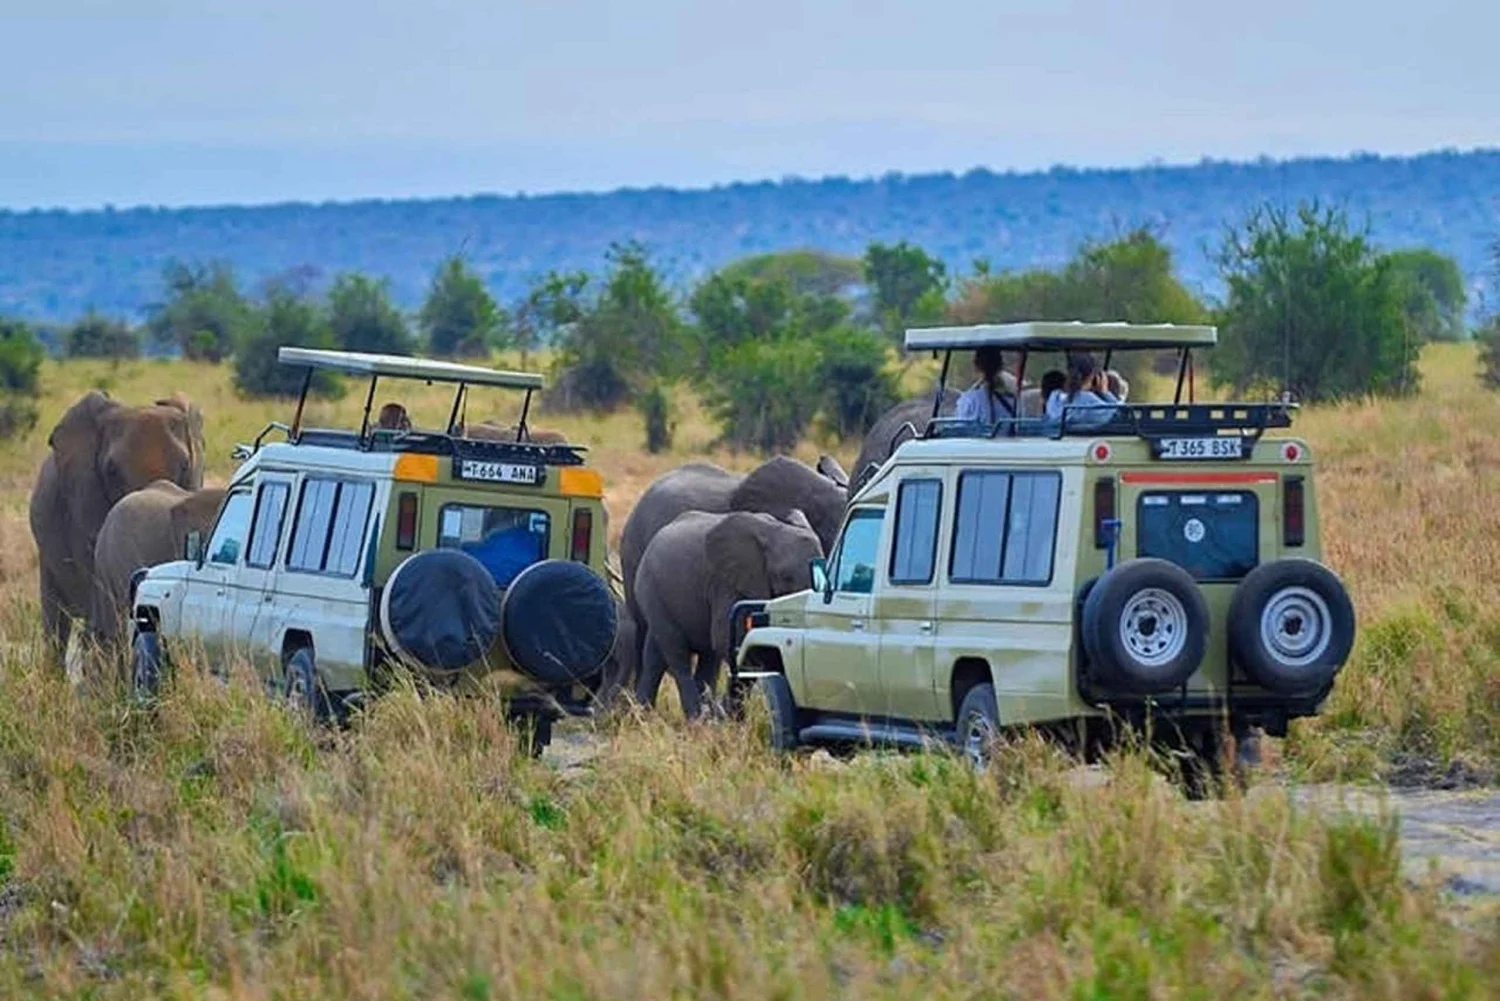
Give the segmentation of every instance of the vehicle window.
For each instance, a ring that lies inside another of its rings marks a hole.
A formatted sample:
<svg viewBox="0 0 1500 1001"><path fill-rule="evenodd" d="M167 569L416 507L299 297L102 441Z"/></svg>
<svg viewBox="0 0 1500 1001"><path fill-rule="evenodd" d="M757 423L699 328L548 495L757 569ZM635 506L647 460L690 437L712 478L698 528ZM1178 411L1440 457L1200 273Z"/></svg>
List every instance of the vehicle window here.
<svg viewBox="0 0 1500 1001"><path fill-rule="evenodd" d="M303 484L287 565L294 570L352 576L358 568L373 491L373 484L309 478Z"/></svg>
<svg viewBox="0 0 1500 1001"><path fill-rule="evenodd" d="M1259 517L1257 496L1250 492L1150 492L1138 499L1137 526L1138 556L1162 558L1179 565L1199 580L1236 580L1245 576L1258 564L1259 542Z"/></svg>
<svg viewBox="0 0 1500 1001"><path fill-rule="evenodd" d="M861 594L872 593L881 531L884 515L884 510L858 510L846 526L841 540L834 582L835 591Z"/></svg>
<svg viewBox="0 0 1500 1001"><path fill-rule="evenodd" d="M550 542L550 519L546 511L458 504L447 504L440 511L438 547L460 549L471 554L485 566L501 587L507 587L522 570L548 557Z"/></svg>
<svg viewBox="0 0 1500 1001"><path fill-rule="evenodd" d="M224 505L209 542L208 559L211 563L232 565L238 562L249 527L252 507L252 496L248 490L239 490L231 493Z"/></svg>
<svg viewBox="0 0 1500 1001"><path fill-rule="evenodd" d="M932 580L936 555L937 533L941 504L941 481L933 479L903 481L898 492L893 550L889 575L891 582L899 584L929 584Z"/></svg>
<svg viewBox="0 0 1500 1001"><path fill-rule="evenodd" d="M1061 477L1055 473L975 472L965 472L960 476L949 578L955 582L998 584L1045 584L1051 581Z"/></svg>
<svg viewBox="0 0 1500 1001"><path fill-rule="evenodd" d="M247 565L258 568L268 568L273 565L279 544L289 489L288 483L272 482L261 485L250 537Z"/></svg>

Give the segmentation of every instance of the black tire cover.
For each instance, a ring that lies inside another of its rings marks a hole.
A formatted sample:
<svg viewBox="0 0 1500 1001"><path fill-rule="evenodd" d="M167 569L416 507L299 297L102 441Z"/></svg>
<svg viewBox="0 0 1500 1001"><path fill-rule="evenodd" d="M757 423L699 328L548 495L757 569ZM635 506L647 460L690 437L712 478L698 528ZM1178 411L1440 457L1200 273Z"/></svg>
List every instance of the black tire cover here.
<svg viewBox="0 0 1500 1001"><path fill-rule="evenodd" d="M1356 631L1356 618L1352 602L1338 577L1321 563L1303 558L1287 558L1260 565L1242 580L1231 599L1229 615L1229 648L1234 660L1256 684L1272 692L1286 696L1313 695L1330 684L1351 653ZM1269 645L1263 623L1275 633L1275 622L1264 622L1268 614L1286 624L1295 622L1300 629L1318 630L1285 637L1285 650ZM1306 622L1308 614L1323 621Z"/></svg>
<svg viewBox="0 0 1500 1001"><path fill-rule="evenodd" d="M1111 690L1133 695L1160 695L1178 688L1199 668L1206 653L1210 618L1206 602L1194 578L1179 566L1161 559L1141 558L1120 563L1092 584L1083 603L1081 626L1082 640L1092 675ZM1182 632L1182 646L1170 659L1155 664L1136 656L1121 638L1121 622L1135 597L1149 591L1164 592L1177 600L1185 620L1171 625Z"/></svg>
<svg viewBox="0 0 1500 1001"><path fill-rule="evenodd" d="M546 560L528 567L517 576L506 591L501 606L502 639L513 663L522 671L543 683L560 685L583 681L599 673L613 649L619 624L615 599L604 579L583 564L558 560Z"/></svg>
<svg viewBox="0 0 1500 1001"><path fill-rule="evenodd" d="M500 593L490 573L478 560L466 553L451 549L436 549L415 554L400 564L388 580L381 598L379 617L383 637L396 653L432 670L447 671L456 670L481 659L492 647L500 631Z"/></svg>

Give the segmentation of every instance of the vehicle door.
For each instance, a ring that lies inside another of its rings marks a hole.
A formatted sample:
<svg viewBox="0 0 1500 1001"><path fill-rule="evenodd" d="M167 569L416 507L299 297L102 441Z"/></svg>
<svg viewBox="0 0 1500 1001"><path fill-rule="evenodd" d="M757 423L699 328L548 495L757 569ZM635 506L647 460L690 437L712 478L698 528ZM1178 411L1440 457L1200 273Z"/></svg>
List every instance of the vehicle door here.
<svg viewBox="0 0 1500 1001"><path fill-rule="evenodd" d="M204 652L217 662L229 652L232 601L231 588L243 556L253 509L252 484L244 483L232 487L221 508L217 521L204 546L200 562L188 571L181 612L181 635L190 643L201 643Z"/></svg>
<svg viewBox="0 0 1500 1001"><path fill-rule="evenodd" d="M232 588L233 598L230 627L231 642L237 656L243 656L260 665L279 653L263 630L258 633L256 626L262 618L269 618L269 605L273 602L276 570L283 540L294 480L292 473L263 470L257 476L255 504L245 559L238 568Z"/></svg>
<svg viewBox="0 0 1500 1001"><path fill-rule="evenodd" d="M808 596L805 672L808 706L821 711L865 716L882 714L879 687L879 633L871 627L873 593L885 517L883 507L854 508L845 524L831 567L829 590Z"/></svg>
<svg viewBox="0 0 1500 1001"><path fill-rule="evenodd" d="M884 714L908 720L932 720L946 718L948 712L939 710L935 672L936 570L944 492L944 471L939 468L914 468L904 473L896 492L896 504L889 556L884 560L885 576L874 597L874 618L879 624L879 672Z"/></svg>
<svg viewBox="0 0 1500 1001"><path fill-rule="evenodd" d="M374 555L370 552L377 495L388 492L388 485L378 491L376 482L337 474L306 473L298 484L286 552L274 574L270 602L265 602L252 627L252 645L272 649L279 655L288 632L297 632L311 638L320 675L331 690L339 691L363 685L370 612L370 585L366 568Z"/></svg>

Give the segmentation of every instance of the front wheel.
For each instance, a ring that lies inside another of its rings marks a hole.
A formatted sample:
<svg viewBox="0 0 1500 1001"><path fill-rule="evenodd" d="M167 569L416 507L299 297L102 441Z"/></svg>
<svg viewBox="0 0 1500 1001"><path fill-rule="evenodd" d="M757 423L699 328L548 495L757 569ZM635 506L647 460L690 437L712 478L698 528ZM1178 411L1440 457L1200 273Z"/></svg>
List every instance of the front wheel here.
<svg viewBox="0 0 1500 1001"><path fill-rule="evenodd" d="M132 695L139 701L146 701L154 698L159 694L163 671L163 659L159 633L138 631L133 635L130 684Z"/></svg>
<svg viewBox="0 0 1500 1001"><path fill-rule="evenodd" d="M767 740L773 750L784 753L794 751L800 743L800 731L795 701L786 678L776 673L755 680L753 690L766 710Z"/></svg>
<svg viewBox="0 0 1500 1001"><path fill-rule="evenodd" d="M330 718L329 700L326 690L318 676L314 654L310 648L302 647L294 651L287 659L283 667L281 695L290 708L314 722L324 722Z"/></svg>
<svg viewBox="0 0 1500 1001"><path fill-rule="evenodd" d="M984 683L973 686L965 695L957 716L957 734L962 751L976 768L987 767L992 747L999 736L1000 724L996 697L993 685Z"/></svg>

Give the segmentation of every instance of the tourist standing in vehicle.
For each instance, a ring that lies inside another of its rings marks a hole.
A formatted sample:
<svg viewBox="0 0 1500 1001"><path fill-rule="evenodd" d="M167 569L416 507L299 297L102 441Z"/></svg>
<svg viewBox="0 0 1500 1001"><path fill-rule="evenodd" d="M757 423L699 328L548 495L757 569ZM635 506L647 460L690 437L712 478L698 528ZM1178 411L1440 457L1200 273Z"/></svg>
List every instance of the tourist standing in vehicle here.
<svg viewBox="0 0 1500 1001"><path fill-rule="evenodd" d="M1015 380L1011 374L1003 370L1003 355L997 347L987 345L978 349L974 356L974 366L979 378L970 389L960 395L954 415L958 420L993 424L1002 419L1015 416Z"/></svg>
<svg viewBox="0 0 1500 1001"><path fill-rule="evenodd" d="M1052 394L1047 400L1046 415L1048 420L1061 422L1066 412L1068 427L1084 429L1102 427L1113 419L1120 401L1107 387L1104 373L1089 354L1081 353L1069 357L1066 383L1063 390Z"/></svg>

